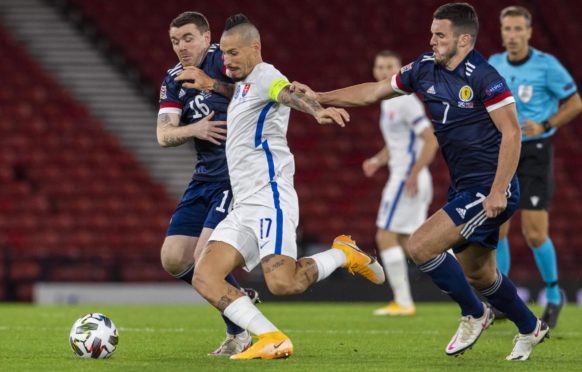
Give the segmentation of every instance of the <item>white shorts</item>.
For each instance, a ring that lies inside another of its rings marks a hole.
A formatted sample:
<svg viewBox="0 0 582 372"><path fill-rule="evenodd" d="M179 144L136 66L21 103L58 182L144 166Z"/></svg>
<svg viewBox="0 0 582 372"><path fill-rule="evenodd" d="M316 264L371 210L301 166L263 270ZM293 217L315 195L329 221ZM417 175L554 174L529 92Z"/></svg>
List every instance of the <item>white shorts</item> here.
<svg viewBox="0 0 582 372"><path fill-rule="evenodd" d="M411 235L426 219L429 206L432 200L433 193L432 186L432 180L429 171L425 168L418 174L418 190L417 194L411 197L405 192L404 187L406 180L404 177L390 177L382 193L382 199L378 213L376 224L378 228L397 233Z"/></svg>
<svg viewBox="0 0 582 372"><path fill-rule="evenodd" d="M296 259L297 255L296 233L299 217L298 198L292 184L279 180L275 183L269 184L252 196L244 199L241 203L236 203L226 218L219 223L210 236L209 241L219 241L227 243L239 251L245 262L244 270L250 271L260 263L262 258L272 254L284 255Z"/></svg>

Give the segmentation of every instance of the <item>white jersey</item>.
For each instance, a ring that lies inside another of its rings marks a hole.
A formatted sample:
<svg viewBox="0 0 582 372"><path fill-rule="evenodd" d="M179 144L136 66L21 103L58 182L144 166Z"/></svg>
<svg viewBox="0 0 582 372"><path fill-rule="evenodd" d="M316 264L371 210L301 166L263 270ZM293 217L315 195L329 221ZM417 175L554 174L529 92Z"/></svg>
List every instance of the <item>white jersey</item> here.
<svg viewBox="0 0 582 372"><path fill-rule="evenodd" d="M381 104L381 112L380 125L382 133L390 155L389 165L390 171L390 177L406 178L422 149L424 141L417 136L431 124L425 113L423 105L415 95L407 95L387 100L384 100Z"/></svg>
<svg viewBox="0 0 582 372"><path fill-rule="evenodd" d="M288 85L288 80L272 65L265 63L257 64L246 79L237 83L233 97L229 105L227 115L227 127L226 154L230 177L235 203L239 203L250 196L255 194L268 184L275 183L280 177L292 185L295 168L293 156L288 146L286 136L291 108L276 102L274 95L279 93L281 86Z"/></svg>

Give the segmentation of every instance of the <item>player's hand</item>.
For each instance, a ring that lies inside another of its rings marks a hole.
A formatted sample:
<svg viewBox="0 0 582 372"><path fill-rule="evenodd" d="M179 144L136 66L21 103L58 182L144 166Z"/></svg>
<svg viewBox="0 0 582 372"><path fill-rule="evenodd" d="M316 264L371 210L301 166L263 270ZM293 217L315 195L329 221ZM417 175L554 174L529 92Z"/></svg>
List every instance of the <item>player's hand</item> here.
<svg viewBox="0 0 582 372"><path fill-rule="evenodd" d="M545 131L542 124L540 123L528 120L524 120L524 124L522 129L526 137L534 137L544 133Z"/></svg>
<svg viewBox="0 0 582 372"><path fill-rule="evenodd" d="M406 181L404 186L406 194L411 197L415 196L417 194L418 190L418 176L415 172L414 174L410 174Z"/></svg>
<svg viewBox="0 0 582 372"><path fill-rule="evenodd" d="M199 139L207 141L217 145L221 145L220 141L226 140L226 136L227 130L223 128L226 124L226 121L210 121L214 115L214 110L211 113L193 125L195 131L194 136Z"/></svg>
<svg viewBox="0 0 582 372"><path fill-rule="evenodd" d="M179 72L175 78L175 81L183 82L182 87L189 89L195 89L203 91L208 91L213 89L214 84L214 80L207 75L204 71L196 67L192 66L187 66L180 72Z"/></svg>
<svg viewBox="0 0 582 372"><path fill-rule="evenodd" d="M314 116L319 124L333 124L335 123L342 127L345 127L345 123L350 121L350 117L347 111L343 109L332 107L327 107L316 112Z"/></svg>
<svg viewBox="0 0 582 372"><path fill-rule="evenodd" d="M372 177L376 172L382 165L380 161L374 156L363 161L362 165L362 169L366 177Z"/></svg>
<svg viewBox="0 0 582 372"><path fill-rule="evenodd" d="M295 81L289 86L289 88L291 93L297 92L302 93L304 93L306 96L315 100L318 100L318 94L314 91L308 86L302 83Z"/></svg>
<svg viewBox="0 0 582 372"><path fill-rule="evenodd" d="M487 218L495 218L505 210L507 206L507 199L504 192L491 192L485 199L483 202L485 213Z"/></svg>

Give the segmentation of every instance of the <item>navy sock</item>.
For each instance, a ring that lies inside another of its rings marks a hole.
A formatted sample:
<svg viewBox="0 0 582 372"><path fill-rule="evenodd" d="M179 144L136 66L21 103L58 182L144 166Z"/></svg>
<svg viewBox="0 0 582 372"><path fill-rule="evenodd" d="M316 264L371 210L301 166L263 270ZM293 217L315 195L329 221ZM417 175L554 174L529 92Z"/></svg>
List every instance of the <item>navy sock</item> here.
<svg viewBox="0 0 582 372"><path fill-rule="evenodd" d="M183 272L175 276L178 279L180 279L184 281L190 285L191 286L192 286L192 282L194 269L194 265L191 266Z"/></svg>
<svg viewBox="0 0 582 372"><path fill-rule="evenodd" d="M445 252L430 260L418 266L421 271L429 275L433 281L442 291L450 296L461 308L461 312L463 316L471 315L475 318L480 318L484 313L484 307L482 303L478 298L469 284L461 267L457 260L449 254Z"/></svg>
<svg viewBox="0 0 582 372"><path fill-rule="evenodd" d="M514 285L509 279L498 270L498 275L497 279L493 285L486 289L481 291L481 294L484 295L493 306L506 314L508 319L514 322L518 328L521 334L529 334L535 329L537 322L537 318L520 298Z"/></svg>
<svg viewBox="0 0 582 372"><path fill-rule="evenodd" d="M236 335L241 333L245 330L244 329L235 324L227 317L223 315L222 316L223 320L224 320L227 327L227 332L232 335ZM241 289L241 287L232 274L228 274L225 279L228 283L235 287L239 289Z"/></svg>
<svg viewBox="0 0 582 372"><path fill-rule="evenodd" d="M234 335L239 334L245 330L238 326L229 319L223 315L222 316L227 328L227 333ZM182 273L175 277L184 281L190 285L192 285L192 281L194 269L194 265ZM235 287L240 289L240 286L232 274L229 274L225 279L227 282Z"/></svg>

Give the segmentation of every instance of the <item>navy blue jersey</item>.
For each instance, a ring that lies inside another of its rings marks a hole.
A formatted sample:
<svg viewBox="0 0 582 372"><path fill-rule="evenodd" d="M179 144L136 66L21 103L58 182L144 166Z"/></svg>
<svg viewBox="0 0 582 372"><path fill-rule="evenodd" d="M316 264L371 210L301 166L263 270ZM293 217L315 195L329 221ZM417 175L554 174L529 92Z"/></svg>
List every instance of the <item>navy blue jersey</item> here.
<svg viewBox="0 0 582 372"><path fill-rule="evenodd" d="M172 113L180 115L180 125L196 123L214 110L213 121L226 121L227 109L230 99L213 92L193 89L183 89L180 82L173 80L183 68L180 63L168 71L161 86L159 103L160 107L159 114L166 113ZM193 176L193 180L212 182L229 180L224 143L216 145L204 140L194 139L194 143L197 155L197 162L195 172ZM219 49L218 44L212 44L200 67L210 78L233 83L226 75L222 52Z"/></svg>
<svg viewBox="0 0 582 372"><path fill-rule="evenodd" d="M505 81L493 67L476 51L472 51L452 72L436 64L433 53L425 53L415 61L403 67L392 79L392 86L395 91L402 94L417 92L422 94L431 114L436 136L448 166L453 186L458 191L474 187L485 186L490 187L495 177L497 167L501 138L501 134L490 119L489 112L515 102L512 94Z"/></svg>

